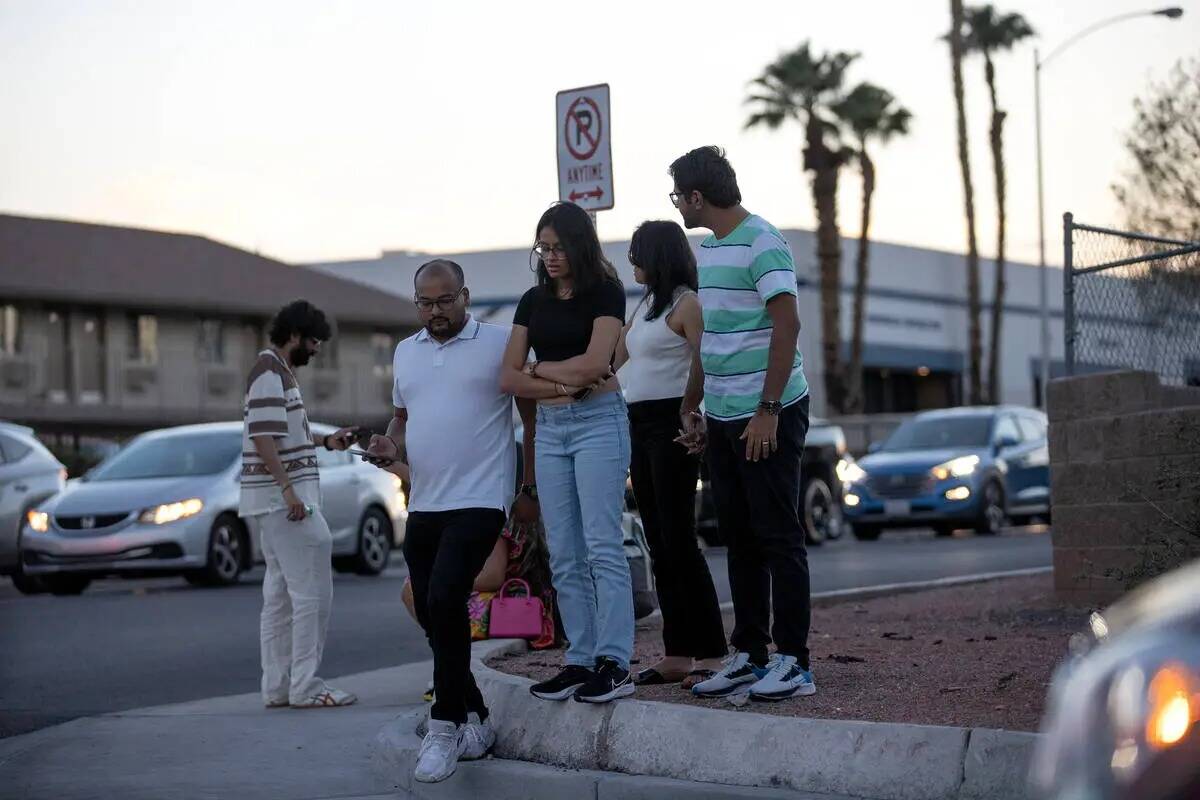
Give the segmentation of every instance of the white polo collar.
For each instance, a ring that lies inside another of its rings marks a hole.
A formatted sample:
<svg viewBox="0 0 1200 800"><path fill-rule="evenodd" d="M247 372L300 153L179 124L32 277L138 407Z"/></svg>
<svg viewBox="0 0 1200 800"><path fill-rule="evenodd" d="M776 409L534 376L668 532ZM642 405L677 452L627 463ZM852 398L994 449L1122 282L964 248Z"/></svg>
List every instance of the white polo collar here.
<svg viewBox="0 0 1200 800"><path fill-rule="evenodd" d="M432 342L440 347L444 347L449 345L456 341L465 340L472 340L478 337L480 326L480 322L474 319L472 315L468 314L464 328L453 338L444 342L439 342L431 337L427 329L423 328L417 333L416 340L419 342Z"/></svg>

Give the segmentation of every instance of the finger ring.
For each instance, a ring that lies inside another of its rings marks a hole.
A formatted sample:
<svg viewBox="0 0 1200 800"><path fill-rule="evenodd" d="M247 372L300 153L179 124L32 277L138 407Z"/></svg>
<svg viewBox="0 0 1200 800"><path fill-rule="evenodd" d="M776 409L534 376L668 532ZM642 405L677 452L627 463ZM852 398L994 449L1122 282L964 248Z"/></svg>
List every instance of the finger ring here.
<svg viewBox="0 0 1200 800"><path fill-rule="evenodd" d="M770 443L770 440L762 440L762 444L767 445L771 444Z"/></svg>

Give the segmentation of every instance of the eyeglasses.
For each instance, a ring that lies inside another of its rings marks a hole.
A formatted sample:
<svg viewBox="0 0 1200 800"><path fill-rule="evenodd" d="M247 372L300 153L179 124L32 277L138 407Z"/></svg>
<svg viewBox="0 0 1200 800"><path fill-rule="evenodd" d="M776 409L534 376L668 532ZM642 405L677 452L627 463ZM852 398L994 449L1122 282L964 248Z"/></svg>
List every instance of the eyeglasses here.
<svg viewBox="0 0 1200 800"><path fill-rule="evenodd" d="M539 242L534 246L532 251L536 256L544 261L551 256L558 258L565 258L567 254L566 248L560 244L556 244L552 246Z"/></svg>
<svg viewBox="0 0 1200 800"><path fill-rule="evenodd" d="M668 194L670 201L675 208L679 208L683 199L691 192L672 192Z"/></svg>
<svg viewBox="0 0 1200 800"><path fill-rule="evenodd" d="M425 298L419 296L415 298L415 305L422 311L428 312L434 310L435 306L439 311L446 311L453 307L464 291L465 287L454 294L450 295L444 295L434 299Z"/></svg>

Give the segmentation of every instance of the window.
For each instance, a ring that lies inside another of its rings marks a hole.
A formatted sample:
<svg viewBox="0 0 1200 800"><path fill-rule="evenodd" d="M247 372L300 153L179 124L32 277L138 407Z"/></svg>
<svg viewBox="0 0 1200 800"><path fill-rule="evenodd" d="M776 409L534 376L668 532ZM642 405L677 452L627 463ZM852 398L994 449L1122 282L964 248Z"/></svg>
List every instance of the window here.
<svg viewBox="0 0 1200 800"><path fill-rule="evenodd" d="M373 373L378 378L391 378L393 374L393 358L395 344L392 335L385 333L374 333L371 337L371 347L373 358Z"/></svg>
<svg viewBox="0 0 1200 800"><path fill-rule="evenodd" d="M927 449L986 447L987 433L991 420L985 416L966 416L940 417L909 420L900 425L885 442L881 449L885 451L897 451Z"/></svg>
<svg viewBox="0 0 1200 800"><path fill-rule="evenodd" d="M219 432L156 435L139 438L100 465L89 477L89 481L108 481L183 477L216 474L232 466L240 457L242 442L240 432Z"/></svg>
<svg viewBox="0 0 1200 800"><path fill-rule="evenodd" d="M1045 439L1047 435L1046 425L1042 420L1036 417L1027 415L1021 415L1017 420L1024 438L1027 441L1035 441Z"/></svg>
<svg viewBox="0 0 1200 800"><path fill-rule="evenodd" d="M14 463L23 459L33 448L11 437L0 435L0 463Z"/></svg>
<svg viewBox="0 0 1200 800"><path fill-rule="evenodd" d="M20 327L20 317L18 309L13 305L0 306L0 354L12 356L18 354L21 350Z"/></svg>
<svg viewBox="0 0 1200 800"><path fill-rule="evenodd" d="M993 442L999 442L1002 440L1007 439L1018 443L1022 441L1022 436L1011 416L1005 415L998 419L993 436Z"/></svg>
<svg viewBox="0 0 1200 800"><path fill-rule="evenodd" d="M204 319L199 322L199 342L198 346L199 356L202 362L212 364L224 364L226 355L225 346L224 325L220 320Z"/></svg>
<svg viewBox="0 0 1200 800"><path fill-rule="evenodd" d="M157 318L152 315L130 315L129 320L130 335L128 356L130 360L144 364L156 364L158 360L158 333Z"/></svg>

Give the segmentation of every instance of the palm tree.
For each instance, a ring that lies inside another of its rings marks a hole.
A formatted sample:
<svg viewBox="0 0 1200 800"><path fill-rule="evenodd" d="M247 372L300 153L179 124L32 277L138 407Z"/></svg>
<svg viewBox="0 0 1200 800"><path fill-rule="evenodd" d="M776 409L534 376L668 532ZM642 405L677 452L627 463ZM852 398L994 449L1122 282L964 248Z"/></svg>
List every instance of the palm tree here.
<svg viewBox="0 0 1200 800"><path fill-rule="evenodd" d="M908 134L912 113L897 104L893 95L880 87L864 82L857 86L835 105L834 112L849 130L857 144L856 155L860 165L862 180L861 221L856 266L856 278L852 322L850 358L846 373L847 411L860 414L863 410L862 369L863 330L866 292L869 270L869 232L871 217L871 204L875 186L875 166L867 151L869 141L876 140L884 144L894 136Z"/></svg>
<svg viewBox="0 0 1200 800"><path fill-rule="evenodd" d="M951 53L953 89L957 114L957 148L964 189L964 199L968 241L967 264L969 393L969 403L978 404L982 402L981 378L981 357L980 303L978 253L973 188L971 175L966 121L962 64L964 49L963 35L964 15L962 0L950 0L952 24L948 37Z"/></svg>
<svg viewBox="0 0 1200 800"><path fill-rule="evenodd" d="M985 73L991 104L990 144L992 153L998 222L997 233L995 284L991 324L987 387L991 402L1000 402L999 365L1003 307L1006 290L1005 272L1006 256L1006 179L1002 140L1002 129L1007 114L999 107L995 82L995 70L993 58L996 53L1010 50L1021 41L1035 35L1034 29L1024 17L1017 13L999 14L991 4L965 8L964 20L963 47L965 54L981 54L984 59Z"/></svg>
<svg viewBox="0 0 1200 800"><path fill-rule="evenodd" d="M845 386L840 354L840 270L841 248L837 217L837 197L839 170L853 153L842 146L831 106L839 100L846 70L857 54L838 52L815 55L806 41L792 52L783 54L751 83L752 91L746 102L758 106L746 121L746 128L763 126L774 131L789 119L804 126L803 170L812 173L812 192L817 220L817 256L820 273L822 351L827 403L831 408L842 410L845 406Z"/></svg>

